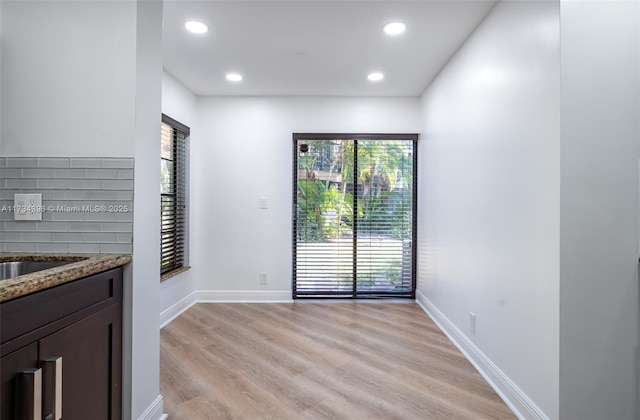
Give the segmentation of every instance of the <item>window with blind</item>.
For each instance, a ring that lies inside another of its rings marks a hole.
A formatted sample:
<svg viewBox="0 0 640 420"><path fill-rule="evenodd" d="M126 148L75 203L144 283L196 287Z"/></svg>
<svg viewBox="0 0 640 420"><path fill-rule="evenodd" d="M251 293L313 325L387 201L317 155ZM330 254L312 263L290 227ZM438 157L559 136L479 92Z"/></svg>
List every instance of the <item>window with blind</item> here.
<svg viewBox="0 0 640 420"><path fill-rule="evenodd" d="M344 297L415 297L415 268L416 214L417 134L372 134L352 135L342 134L294 134L293 298Z"/></svg>
<svg viewBox="0 0 640 420"><path fill-rule="evenodd" d="M161 275L185 266L186 214L186 142L189 135L189 128L163 114L161 126L161 183L160 187L161 197Z"/></svg>

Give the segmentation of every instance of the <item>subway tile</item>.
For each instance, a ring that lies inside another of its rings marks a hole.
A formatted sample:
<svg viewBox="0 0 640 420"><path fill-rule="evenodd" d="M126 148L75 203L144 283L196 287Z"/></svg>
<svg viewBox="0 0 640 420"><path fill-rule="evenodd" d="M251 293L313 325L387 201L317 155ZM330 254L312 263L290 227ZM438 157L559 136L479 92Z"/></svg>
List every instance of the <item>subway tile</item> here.
<svg viewBox="0 0 640 420"><path fill-rule="evenodd" d="M121 158L102 158L102 168L121 168L126 169L133 168L134 163L133 159Z"/></svg>
<svg viewBox="0 0 640 420"><path fill-rule="evenodd" d="M116 191L90 190L92 191L84 191L84 200L117 200L118 191Z"/></svg>
<svg viewBox="0 0 640 420"><path fill-rule="evenodd" d="M9 200L13 201L14 197L14 194L19 193L21 192L19 190L11 189L0 189L0 200Z"/></svg>
<svg viewBox="0 0 640 420"><path fill-rule="evenodd" d="M85 233L84 236L84 241L87 243L116 243L116 233Z"/></svg>
<svg viewBox="0 0 640 420"><path fill-rule="evenodd" d="M102 158L70 158L70 168L100 168L102 165Z"/></svg>
<svg viewBox="0 0 640 420"><path fill-rule="evenodd" d="M4 244L5 252L35 252L37 251L35 243L6 243Z"/></svg>
<svg viewBox="0 0 640 420"><path fill-rule="evenodd" d="M102 181L98 180L75 179L69 181L69 189L82 189L89 190L93 189L97 190L101 189L101 182Z"/></svg>
<svg viewBox="0 0 640 420"><path fill-rule="evenodd" d="M81 212L52 212L52 219L50 220L57 221L85 221L85 213Z"/></svg>
<svg viewBox="0 0 640 420"><path fill-rule="evenodd" d="M14 221L12 222L4 222L4 231L11 232L35 232L37 226L35 221Z"/></svg>
<svg viewBox="0 0 640 420"><path fill-rule="evenodd" d="M50 211L45 211L42 215L42 221L45 222L51 222L53 219L52 215L54 214Z"/></svg>
<svg viewBox="0 0 640 420"><path fill-rule="evenodd" d="M38 243L36 246L36 251L44 253L62 253L64 254L69 253L69 244L61 243Z"/></svg>
<svg viewBox="0 0 640 420"><path fill-rule="evenodd" d="M66 179L38 179L38 188L45 189L69 189L70 181Z"/></svg>
<svg viewBox="0 0 640 420"><path fill-rule="evenodd" d="M100 227L101 227L100 223L95 223L75 222L69 222L69 232L81 232L85 233L96 232L100 232Z"/></svg>
<svg viewBox="0 0 640 420"><path fill-rule="evenodd" d="M100 247L100 252L103 253L132 253L132 245L130 244L101 244Z"/></svg>
<svg viewBox="0 0 640 420"><path fill-rule="evenodd" d="M120 232L125 233L132 232L132 223L102 223L101 226L101 232Z"/></svg>
<svg viewBox="0 0 640 420"><path fill-rule="evenodd" d="M47 168L26 168L22 170L23 178L52 178L54 175L54 170Z"/></svg>
<svg viewBox="0 0 640 420"><path fill-rule="evenodd" d="M45 207L47 211L54 212L64 212L66 209L70 207L70 202L65 200L48 200L45 202L43 202L43 206Z"/></svg>
<svg viewBox="0 0 640 420"><path fill-rule="evenodd" d="M0 213L0 251L31 252L76 252L97 253L101 252L132 253L133 192L134 158L0 158L0 205L13 205L14 193L43 193L43 205L50 208L43 216L43 222L17 222L13 220L13 213ZM127 206L130 212L83 211L86 206Z"/></svg>
<svg viewBox="0 0 640 420"><path fill-rule="evenodd" d="M117 178L120 179L127 179L131 180L135 178L133 178L134 173L132 169L121 169L117 171Z"/></svg>
<svg viewBox="0 0 640 420"><path fill-rule="evenodd" d="M6 167L13 168L38 168L38 158L14 157L7 157Z"/></svg>
<svg viewBox="0 0 640 420"><path fill-rule="evenodd" d="M5 179L5 188L10 189L38 189L38 184L36 179Z"/></svg>
<svg viewBox="0 0 640 420"><path fill-rule="evenodd" d="M119 243L132 243L132 234L130 233L118 233L116 237L116 241Z"/></svg>
<svg viewBox="0 0 640 420"><path fill-rule="evenodd" d="M80 200L84 199L85 191L73 190L56 190L52 191L52 199L57 200Z"/></svg>
<svg viewBox="0 0 640 420"><path fill-rule="evenodd" d="M77 243L84 243L84 233L53 233L53 242Z"/></svg>
<svg viewBox="0 0 640 420"><path fill-rule="evenodd" d="M102 200L86 200L80 203L93 208L98 208L101 212L114 213L126 213L132 211L131 203L129 202L118 201Z"/></svg>
<svg viewBox="0 0 640 420"><path fill-rule="evenodd" d="M118 191L117 194L117 199L120 200L125 200L132 201L133 199L133 191L131 190L129 191Z"/></svg>
<svg viewBox="0 0 640 420"><path fill-rule="evenodd" d="M100 244L96 244L74 243L69 243L68 246L70 254L100 254Z"/></svg>
<svg viewBox="0 0 640 420"><path fill-rule="evenodd" d="M0 178L22 178L22 169L20 168L0 168Z"/></svg>
<svg viewBox="0 0 640 420"><path fill-rule="evenodd" d="M21 241L24 242L52 242L53 238L53 233L40 232L34 233L31 232L25 233L23 231Z"/></svg>
<svg viewBox="0 0 640 420"><path fill-rule="evenodd" d="M79 178L83 179L87 177L87 170L83 168L82 169L78 168L74 168L68 169L65 168L61 169L54 169L54 176L57 178Z"/></svg>
<svg viewBox="0 0 640 420"><path fill-rule="evenodd" d="M131 211L127 213L118 213L117 215L117 219L115 219L119 222L132 222L133 220L133 212Z"/></svg>
<svg viewBox="0 0 640 420"><path fill-rule="evenodd" d="M86 169L86 177L92 179L117 179L119 170L114 169Z"/></svg>
<svg viewBox="0 0 640 420"><path fill-rule="evenodd" d="M37 222L37 231L42 232L65 232L69 231L69 223L65 222Z"/></svg>
<svg viewBox="0 0 640 420"><path fill-rule="evenodd" d="M100 244L86 244L82 243L84 244L70 244L68 245L69 249L69 253L100 253Z"/></svg>
<svg viewBox="0 0 640 420"><path fill-rule="evenodd" d="M117 213L99 212L95 212L97 213L86 213L85 218L86 221L103 222L111 222L109 221L116 222L117 220Z"/></svg>
<svg viewBox="0 0 640 420"><path fill-rule="evenodd" d="M70 201L71 204L79 207L84 206L93 210L97 208L101 211L107 211L111 206L122 205L121 202L116 201L102 200L79 200L75 201Z"/></svg>
<svg viewBox="0 0 640 420"><path fill-rule="evenodd" d="M55 168L68 168L70 165L70 158L38 158L38 167Z"/></svg>
<svg viewBox="0 0 640 420"><path fill-rule="evenodd" d="M21 242L21 233L19 232L2 232L0 235L2 242Z"/></svg>
<svg viewBox="0 0 640 420"><path fill-rule="evenodd" d="M133 180L102 180L102 189L109 190L133 190Z"/></svg>

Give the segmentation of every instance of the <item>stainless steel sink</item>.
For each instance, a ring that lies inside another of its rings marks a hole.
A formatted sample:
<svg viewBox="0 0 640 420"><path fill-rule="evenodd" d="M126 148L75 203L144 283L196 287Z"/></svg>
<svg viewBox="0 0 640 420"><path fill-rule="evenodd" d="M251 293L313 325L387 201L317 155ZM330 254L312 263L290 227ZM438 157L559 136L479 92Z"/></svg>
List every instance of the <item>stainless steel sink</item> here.
<svg viewBox="0 0 640 420"><path fill-rule="evenodd" d="M19 276L64 265L72 263L74 261L9 261L9 262L0 262L0 280L4 280L14 278Z"/></svg>

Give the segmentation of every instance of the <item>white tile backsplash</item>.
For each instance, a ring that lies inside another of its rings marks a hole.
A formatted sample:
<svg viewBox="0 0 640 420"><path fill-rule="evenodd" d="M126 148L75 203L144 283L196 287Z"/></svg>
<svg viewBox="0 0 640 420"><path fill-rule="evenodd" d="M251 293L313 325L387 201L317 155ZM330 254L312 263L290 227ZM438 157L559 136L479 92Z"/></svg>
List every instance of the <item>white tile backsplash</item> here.
<svg viewBox="0 0 640 420"><path fill-rule="evenodd" d="M0 204L5 210L0 215L0 251L8 252L103 253L113 252L132 253L133 176L134 158L92 158L0 157ZM13 196L17 193L42 193L44 210L43 221L33 222L13 221L13 215L6 209L13 206Z"/></svg>

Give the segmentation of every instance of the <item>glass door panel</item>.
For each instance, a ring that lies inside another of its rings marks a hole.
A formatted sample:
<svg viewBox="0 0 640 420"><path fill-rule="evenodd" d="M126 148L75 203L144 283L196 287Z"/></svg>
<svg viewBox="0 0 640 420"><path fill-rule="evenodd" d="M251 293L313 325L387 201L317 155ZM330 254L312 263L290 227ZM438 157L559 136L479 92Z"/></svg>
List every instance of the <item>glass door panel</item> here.
<svg viewBox="0 0 640 420"><path fill-rule="evenodd" d="M294 138L294 213L293 234L294 274L293 289L294 297L341 297L414 296L415 280L413 242L415 238L415 190L414 185L415 165L414 148L416 139L347 139L324 136L320 138Z"/></svg>

